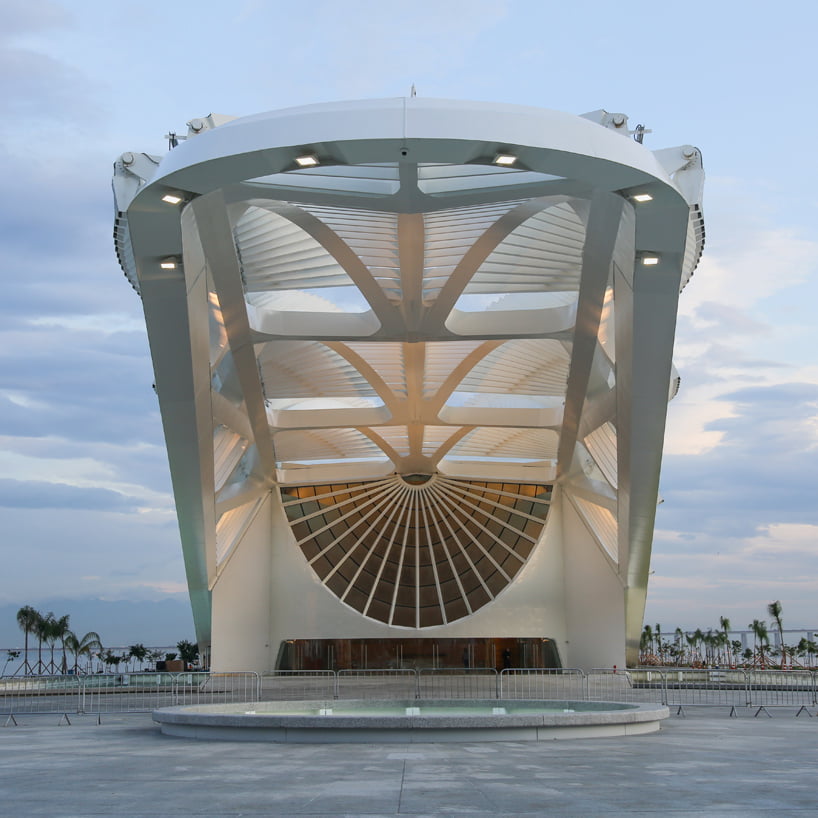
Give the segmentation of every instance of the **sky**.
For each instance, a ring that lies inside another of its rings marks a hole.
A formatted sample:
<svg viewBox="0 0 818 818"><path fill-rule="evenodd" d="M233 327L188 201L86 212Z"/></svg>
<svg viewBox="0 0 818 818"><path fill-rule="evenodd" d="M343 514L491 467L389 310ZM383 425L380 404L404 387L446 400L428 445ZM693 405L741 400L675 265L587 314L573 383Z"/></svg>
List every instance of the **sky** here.
<svg viewBox="0 0 818 818"><path fill-rule="evenodd" d="M547 0L344 0L314 0L310 5L258 0L122 4L96 0L5 0L0 7L0 174L0 276L0 612L26 604L87 610L91 601L142 607L145 622L162 605L167 644L192 635L173 501L140 303L117 266L112 239L111 164L124 151L166 152L165 134L212 112L238 116L317 101L406 96L414 83L419 96L517 103L580 113L604 108L650 128L644 144L653 149L692 143L702 150L707 177L704 206L707 235L703 261L681 297L675 358L683 383L669 413L646 621L666 629L716 626L721 615L741 629L780 599L786 628L818 628L818 331L813 317L818 299L818 254L813 41L818 15L813 2L720 1L696 6L650 2L551 2ZM86 620L107 641L139 641L140 615L129 632ZM13 621L2 622L0 645L22 640Z"/></svg>

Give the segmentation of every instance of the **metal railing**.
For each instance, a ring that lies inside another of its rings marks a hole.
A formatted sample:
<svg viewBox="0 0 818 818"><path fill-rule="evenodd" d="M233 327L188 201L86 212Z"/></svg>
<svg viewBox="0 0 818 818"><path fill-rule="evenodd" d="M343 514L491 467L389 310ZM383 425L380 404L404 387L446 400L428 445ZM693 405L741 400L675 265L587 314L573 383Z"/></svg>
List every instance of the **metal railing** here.
<svg viewBox="0 0 818 818"><path fill-rule="evenodd" d="M262 674L260 682L260 701L283 700L291 701L306 700L330 700L335 698L336 686L336 672L331 670L316 670L312 671L296 670L282 670Z"/></svg>
<svg viewBox="0 0 818 818"><path fill-rule="evenodd" d="M783 671L773 670L660 668L621 670L600 667L586 673L576 668L536 669L453 668L385 669L360 670L280 671L259 675L253 672L218 673L190 672L0 677L0 714L9 724L19 715L38 714L88 714L141 713L165 706L246 703L276 700L397 699L533 699L559 701L607 701L664 704L682 713L685 706L729 707L732 716L740 708L756 708L756 715L773 707L798 708L798 714L818 705L818 673L804 670Z"/></svg>
<svg viewBox="0 0 818 818"><path fill-rule="evenodd" d="M0 677L0 715L12 721L19 715L34 714L58 714L66 717L71 714L88 714L100 716L104 714L149 712L160 707L188 704L208 704L258 701L260 687L258 674L250 672L224 673L186 672L177 674L153 673L74 675L17 677Z"/></svg>
<svg viewBox="0 0 818 818"><path fill-rule="evenodd" d="M350 698L363 699L418 699L418 675L415 669L405 668L403 669L338 669L336 677L335 698L340 699Z"/></svg>
<svg viewBox="0 0 818 818"><path fill-rule="evenodd" d="M536 669L506 668L500 672L498 684L498 698L515 699L585 700L587 696L585 674L579 669L572 668L550 669Z"/></svg>
<svg viewBox="0 0 818 818"><path fill-rule="evenodd" d="M497 699L498 681L498 672L493 668L420 668L417 675L418 685L417 699Z"/></svg>

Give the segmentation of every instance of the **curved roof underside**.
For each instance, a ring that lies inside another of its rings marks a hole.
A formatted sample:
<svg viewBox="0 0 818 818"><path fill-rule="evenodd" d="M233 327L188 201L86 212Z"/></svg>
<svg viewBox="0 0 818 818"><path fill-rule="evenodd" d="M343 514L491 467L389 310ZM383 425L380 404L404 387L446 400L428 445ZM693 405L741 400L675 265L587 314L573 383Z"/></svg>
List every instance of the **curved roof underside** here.
<svg viewBox="0 0 818 818"><path fill-rule="evenodd" d="M206 595L264 495L277 486L299 498L301 487L382 483L406 497L443 497L437 489L418 494L395 489L394 476L438 475L441 487L483 481L523 485L560 484L635 598L640 629L667 401L679 384L671 363L677 296L698 263L703 244L701 156L689 146L653 152L629 138L626 118L599 112L581 118L546 110L413 99L307 107L230 121L213 117L193 121L187 140L163 159L125 153L115 165L116 247L124 272L144 300L195 608L197 590ZM341 599L356 598L364 614L372 604L371 589L327 562ZM430 621L472 609L463 589L446 598L438 577ZM511 167L494 164L499 153L515 157ZM395 602L383 620L397 623ZM304 169L297 160L308 155L315 165ZM311 513L303 502L297 516Z"/></svg>

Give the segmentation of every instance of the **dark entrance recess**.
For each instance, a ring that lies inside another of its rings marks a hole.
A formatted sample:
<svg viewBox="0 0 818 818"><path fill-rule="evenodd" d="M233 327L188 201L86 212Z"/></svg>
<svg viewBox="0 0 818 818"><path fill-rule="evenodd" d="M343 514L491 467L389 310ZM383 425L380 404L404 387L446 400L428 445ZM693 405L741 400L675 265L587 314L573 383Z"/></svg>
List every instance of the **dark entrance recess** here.
<svg viewBox="0 0 818 818"><path fill-rule="evenodd" d="M494 668L499 671L505 666L520 668L560 668L561 663L555 642L551 638L533 637L522 638L505 637L431 639L427 638L385 639L295 639L282 641L276 663L276 670L327 670L350 669L425 668Z"/></svg>

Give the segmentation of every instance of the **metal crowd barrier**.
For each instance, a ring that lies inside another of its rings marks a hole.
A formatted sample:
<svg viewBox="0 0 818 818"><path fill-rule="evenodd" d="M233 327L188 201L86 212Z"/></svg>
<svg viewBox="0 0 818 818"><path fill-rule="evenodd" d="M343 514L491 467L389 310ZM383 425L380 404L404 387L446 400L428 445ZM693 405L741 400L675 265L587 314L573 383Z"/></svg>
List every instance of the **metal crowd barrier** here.
<svg viewBox="0 0 818 818"><path fill-rule="evenodd" d="M418 699L418 674L412 667L404 669L338 669L336 677L335 698L342 699L348 698L377 699Z"/></svg>
<svg viewBox="0 0 818 818"><path fill-rule="evenodd" d="M817 704L816 674L809 671L790 670L792 671L766 670L762 671L751 671L748 675L748 695L751 705L758 708L756 716L768 707L799 707L798 714L805 710L809 714L808 708Z"/></svg>
<svg viewBox="0 0 818 818"><path fill-rule="evenodd" d="M446 668L295 671L215 673L191 672L0 677L0 717L6 717L6 724L16 723L16 715L56 714L67 720L71 714L139 713L174 705L256 702L272 700L395 699L518 699L611 701L664 704L682 714L686 706L729 707L731 716L740 708L756 708L756 716L772 707L798 708L797 715L818 705L818 674L808 671L672 668L598 669L586 673L576 668L550 669L508 668L499 673L493 668Z"/></svg>
<svg viewBox="0 0 818 818"><path fill-rule="evenodd" d="M586 677L582 670L573 668L545 669L506 668L502 670L499 677L498 698L511 699L585 700L586 696Z"/></svg>
<svg viewBox="0 0 818 818"><path fill-rule="evenodd" d="M13 721L16 715L41 714L57 714L65 716L69 714L80 712L82 691L79 677L72 675L52 675L48 676L10 677L0 678L0 715L6 716L9 721Z"/></svg>
<svg viewBox="0 0 818 818"><path fill-rule="evenodd" d="M631 703L665 703L665 687L663 674L657 671L635 672L610 668L595 668L588 673L586 679L586 690L588 701L611 701Z"/></svg>
<svg viewBox="0 0 818 818"><path fill-rule="evenodd" d="M670 707L676 707L679 713L685 705L729 707L731 714L735 713L736 708L749 706L750 702L748 694L748 673L741 669L666 669L664 673L665 679L665 704Z"/></svg>
<svg viewBox="0 0 818 818"><path fill-rule="evenodd" d="M262 674L260 685L260 701L283 700L293 701L306 700L330 700L335 698L336 686L336 673L331 670L322 670L306 671L302 670L292 671L281 670Z"/></svg>
<svg viewBox="0 0 818 818"><path fill-rule="evenodd" d="M488 699L497 698L498 684L498 672L493 668L420 668L418 672L418 699Z"/></svg>
<svg viewBox="0 0 818 818"><path fill-rule="evenodd" d="M67 718L72 714L88 714L100 716L104 714L149 712L156 708L177 705L258 701L260 687L258 674L250 672L210 674L212 673L149 673L8 677L0 677L0 716L6 716L8 723L14 722L17 715L36 714L56 714Z"/></svg>

